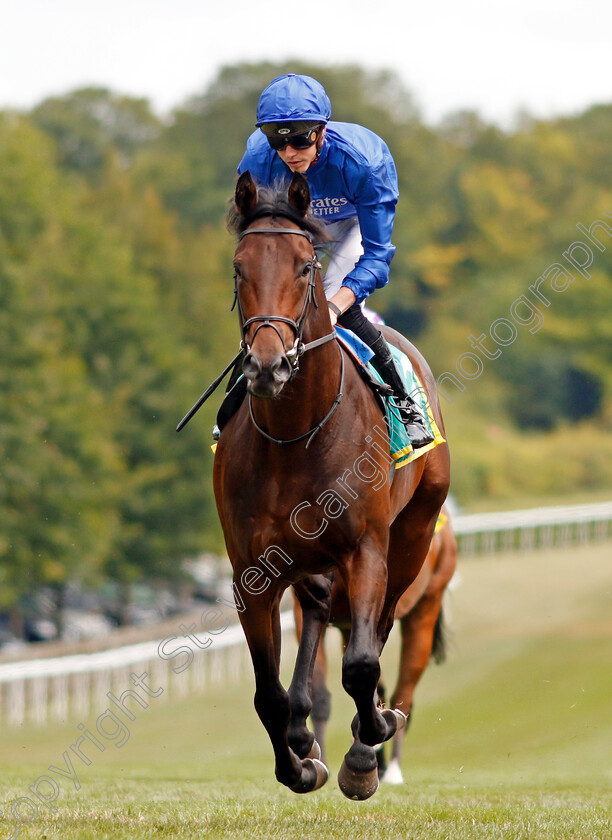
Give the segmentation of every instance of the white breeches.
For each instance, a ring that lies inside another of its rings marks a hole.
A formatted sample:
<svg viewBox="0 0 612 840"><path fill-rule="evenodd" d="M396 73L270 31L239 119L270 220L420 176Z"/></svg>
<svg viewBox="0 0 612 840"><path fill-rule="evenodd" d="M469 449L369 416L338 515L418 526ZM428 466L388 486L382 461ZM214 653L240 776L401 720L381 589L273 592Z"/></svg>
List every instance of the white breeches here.
<svg viewBox="0 0 612 840"><path fill-rule="evenodd" d="M358 220L355 217L326 224L325 229L331 239L330 260L323 279L323 285L326 297L329 300L341 287L343 281L356 264L363 252L361 232Z"/></svg>

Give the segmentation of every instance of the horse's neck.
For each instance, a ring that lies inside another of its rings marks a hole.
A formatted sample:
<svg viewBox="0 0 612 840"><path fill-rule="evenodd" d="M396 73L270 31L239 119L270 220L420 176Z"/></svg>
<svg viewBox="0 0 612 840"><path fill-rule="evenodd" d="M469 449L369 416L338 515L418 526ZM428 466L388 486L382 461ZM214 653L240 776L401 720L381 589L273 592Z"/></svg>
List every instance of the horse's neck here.
<svg viewBox="0 0 612 840"><path fill-rule="evenodd" d="M306 394L314 394L317 403L321 402L321 395L330 389L336 394L338 390L341 361L341 354L336 340L331 340L304 353L300 360L300 370L294 381L296 392L300 391ZM323 317L319 303L319 309L308 325L303 338L305 344L335 332L327 316ZM324 312L327 313L326 301L323 299Z"/></svg>

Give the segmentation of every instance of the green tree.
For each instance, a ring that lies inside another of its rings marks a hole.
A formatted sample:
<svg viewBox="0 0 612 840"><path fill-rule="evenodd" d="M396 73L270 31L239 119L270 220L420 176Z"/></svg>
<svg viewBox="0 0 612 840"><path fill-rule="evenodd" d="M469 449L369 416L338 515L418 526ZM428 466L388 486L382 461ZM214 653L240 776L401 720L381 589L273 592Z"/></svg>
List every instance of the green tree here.
<svg viewBox="0 0 612 840"><path fill-rule="evenodd" d="M61 587L68 579L95 580L118 531L117 503L120 497L121 453L108 432L103 399L90 381L80 355L71 348L65 325L58 316L57 290L49 284L48 270L57 252L58 219L68 199L54 168L49 143L22 119L0 118L0 230L0 464L0 551L1 607L11 603L19 596L43 583Z"/></svg>
<svg viewBox="0 0 612 840"><path fill-rule="evenodd" d="M94 175L100 171L108 154L113 150L119 154L124 165L129 163L135 151L150 143L159 135L162 123L152 114L147 100L118 95L104 88L91 87L77 90L60 97L53 97L44 101L31 112L31 119L56 141L60 165L84 174Z"/></svg>

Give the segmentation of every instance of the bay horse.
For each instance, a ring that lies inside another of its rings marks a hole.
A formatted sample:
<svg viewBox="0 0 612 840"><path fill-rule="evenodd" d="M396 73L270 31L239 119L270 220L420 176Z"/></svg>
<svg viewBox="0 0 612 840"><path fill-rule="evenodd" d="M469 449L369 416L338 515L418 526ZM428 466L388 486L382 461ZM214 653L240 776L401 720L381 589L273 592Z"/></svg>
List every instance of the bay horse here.
<svg viewBox="0 0 612 840"><path fill-rule="evenodd" d="M323 227L309 216L311 197L306 177L295 173L287 191L259 189L247 171L238 180L227 226L239 236L234 259L235 296L241 327L247 396L221 432L214 459L213 480L216 503L233 572L234 598L253 663L256 686L254 704L274 748L276 780L301 794L317 789L327 781L328 771L306 722L311 710L311 681L320 635L329 618L332 572L343 580L351 613L351 630L342 665L342 685L355 702L357 713L352 723L353 743L345 757L337 780L344 795L354 799L367 799L379 786L374 745L391 738L406 721L402 712L377 708L377 685L380 674L379 657L392 626L396 602L417 577L426 556L440 509L448 492L450 467L448 447L444 441L390 477L390 458L371 431L384 424L378 400L338 342L331 324L314 245L324 240ZM279 679L281 647L280 603L283 592L292 584L304 617L292 683L286 692ZM398 333L384 327L384 336L409 356L425 388L439 430L444 431L431 371L418 351Z"/></svg>
<svg viewBox="0 0 612 840"><path fill-rule="evenodd" d="M391 698L391 708L400 709L407 717L406 728L397 731L393 738L391 760L387 766L383 743L377 751L378 769L380 780L393 784L402 784L401 758L405 734L412 715L414 691L431 658L438 662L445 661L445 638L443 622L443 596L456 568L457 558L457 542L449 519L443 507L441 526L434 535L424 563L417 577L400 598L395 608L395 620L400 622L401 642L397 682ZM317 653L312 682L312 706L311 717L315 737L320 747L322 760L326 761L325 736L331 708L331 697L326 685L327 659L324 644L324 630ZM342 580L334 577L329 624L340 630L344 650L348 644L350 631L350 610ZM298 640L301 632L302 615L298 600L294 598L294 608ZM383 700L386 693L381 677L378 687L379 700Z"/></svg>

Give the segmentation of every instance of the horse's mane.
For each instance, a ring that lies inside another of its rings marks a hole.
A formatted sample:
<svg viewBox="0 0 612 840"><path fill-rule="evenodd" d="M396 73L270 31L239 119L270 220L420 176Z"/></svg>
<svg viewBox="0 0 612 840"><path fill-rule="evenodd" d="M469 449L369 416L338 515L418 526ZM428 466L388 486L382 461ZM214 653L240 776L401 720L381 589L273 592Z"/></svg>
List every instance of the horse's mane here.
<svg viewBox="0 0 612 840"><path fill-rule="evenodd" d="M258 197L257 204L248 214L244 215L240 212L233 201L229 204L226 221L228 230L232 233L238 235L244 232L251 223L262 217L283 218L295 223L302 229L311 234L315 244L328 242L329 238L325 231L324 225L309 214L304 217L289 203L287 196L287 190L275 185L274 188L258 187Z"/></svg>

